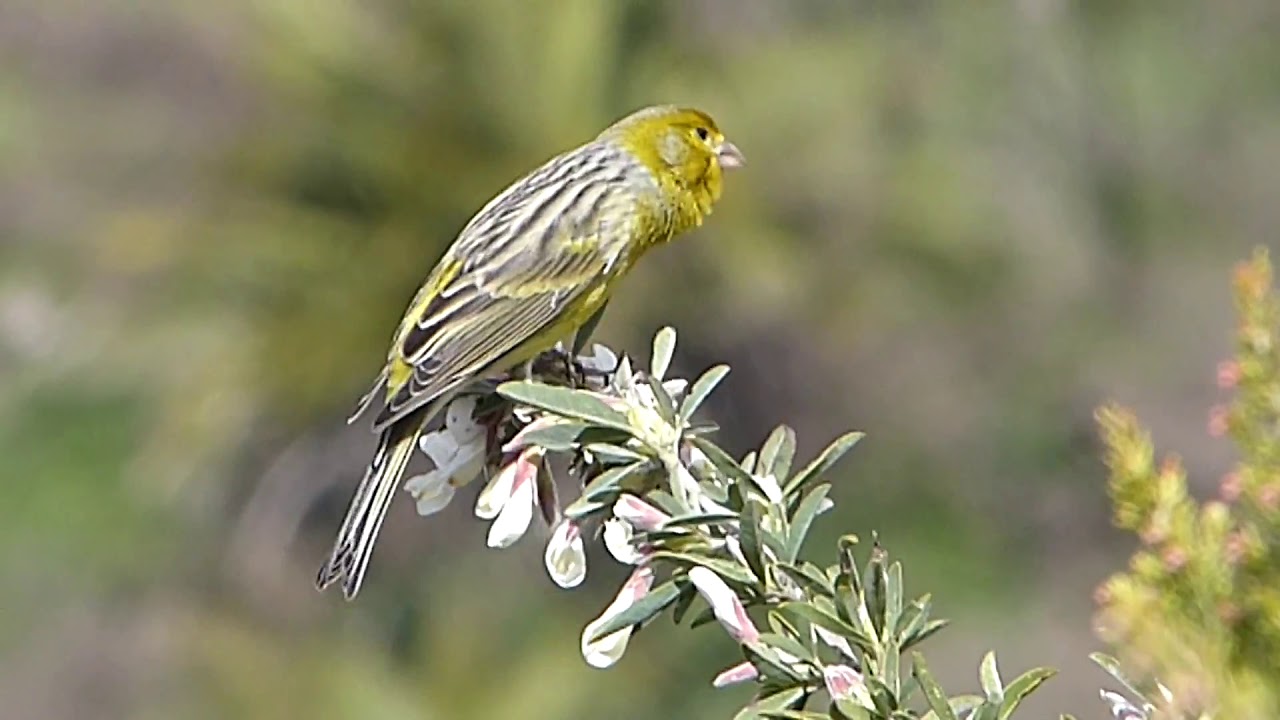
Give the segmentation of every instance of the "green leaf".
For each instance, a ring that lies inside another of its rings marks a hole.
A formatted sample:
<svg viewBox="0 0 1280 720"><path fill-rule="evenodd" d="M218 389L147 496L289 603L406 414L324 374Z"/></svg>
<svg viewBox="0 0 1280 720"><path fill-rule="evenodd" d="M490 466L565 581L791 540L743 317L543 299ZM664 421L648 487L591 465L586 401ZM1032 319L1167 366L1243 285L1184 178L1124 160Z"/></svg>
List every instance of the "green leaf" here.
<svg viewBox="0 0 1280 720"><path fill-rule="evenodd" d="M700 566L705 567L715 572L726 580L732 580L742 585L751 586L755 584L755 578L751 576L747 569L733 561L689 553L682 553L665 550L660 550L653 553L652 557L656 559L666 559L685 568L693 566Z"/></svg>
<svg viewBox="0 0 1280 720"><path fill-rule="evenodd" d="M766 580L761 539L761 533L765 532L761 526L764 511L759 502L751 498L746 498L743 514L739 527L742 553L749 567L756 577L762 581Z"/></svg>
<svg viewBox="0 0 1280 720"><path fill-rule="evenodd" d="M865 675L864 682L878 712L884 717L891 717L898 708L898 701L896 695L892 693L889 687L879 678L873 675Z"/></svg>
<svg viewBox="0 0 1280 720"><path fill-rule="evenodd" d="M995 720L1000 707L998 703L991 700L987 699L974 710L966 720Z"/></svg>
<svg viewBox="0 0 1280 720"><path fill-rule="evenodd" d="M959 695L949 699L948 703L953 712L959 717L964 717L969 713L984 704L985 698L975 695ZM920 720L937 720L937 714L931 710L923 716Z"/></svg>
<svg viewBox="0 0 1280 720"><path fill-rule="evenodd" d="M765 475L772 474L781 483L785 481L790 470L795 452L796 437L793 429L785 425L779 425L772 432L766 440L760 452L757 468L758 474Z"/></svg>
<svg viewBox="0 0 1280 720"><path fill-rule="evenodd" d="M739 465L743 471L749 474L755 472L757 464L757 453L754 451L749 451L740 462Z"/></svg>
<svg viewBox="0 0 1280 720"><path fill-rule="evenodd" d="M575 519L588 515L604 507L611 505L620 491L620 484L631 475L645 469L648 461L610 468L596 475L584 488L581 495L564 510L566 516Z"/></svg>
<svg viewBox="0 0 1280 720"><path fill-rule="evenodd" d="M812 623L834 633L846 637L863 649L873 647L870 638L853 626L833 614L808 603L793 601L782 603L779 607L782 611L790 614L798 618Z"/></svg>
<svg viewBox="0 0 1280 720"><path fill-rule="evenodd" d="M813 662L814 658L813 652L797 640L787 635L776 633L762 633L759 639L761 643L785 652L803 661Z"/></svg>
<svg viewBox="0 0 1280 720"><path fill-rule="evenodd" d="M678 625L681 622L697 596L696 588L689 582L678 583L680 586L680 593L673 606L672 613L673 622Z"/></svg>
<svg viewBox="0 0 1280 720"><path fill-rule="evenodd" d="M863 603L874 629L876 637L886 637L883 633L886 603L885 592L886 576L884 568L884 553L878 542L874 541L870 558L864 568L863 587Z"/></svg>
<svg viewBox="0 0 1280 720"><path fill-rule="evenodd" d="M929 672L923 657L918 653L912 653L913 674L922 691L926 701L934 716L939 720L958 720L957 715L952 709L943 690L937 683Z"/></svg>
<svg viewBox="0 0 1280 720"><path fill-rule="evenodd" d="M704 372L692 385L688 390L681 404L679 411L679 418L686 423L691 419L693 415L709 395L728 373L730 369L727 365L717 365Z"/></svg>
<svg viewBox="0 0 1280 720"><path fill-rule="evenodd" d="M902 568L900 563L894 562L890 567L886 579L885 593L886 597L884 638L888 640L897 637L898 625L903 613Z"/></svg>
<svg viewBox="0 0 1280 720"><path fill-rule="evenodd" d="M897 638L899 643L904 649L909 645L906 641L921 629L928 620L931 609L931 595L925 594L913 602L903 616L905 622L901 624Z"/></svg>
<svg viewBox="0 0 1280 720"><path fill-rule="evenodd" d="M1055 675L1057 671L1047 668L1035 668L1022 674L1007 686L1004 691L1004 699L996 720L1007 720L1027 696L1047 680Z"/></svg>
<svg viewBox="0 0 1280 720"><path fill-rule="evenodd" d="M949 621L944 619L935 619L928 622L913 636L908 640L904 640L903 645L904 649L918 644L949 624Z"/></svg>
<svg viewBox="0 0 1280 720"><path fill-rule="evenodd" d="M676 415L674 400L662 385L660 380L650 375L645 375L644 380L652 393L658 406L660 416L665 419L673 419Z"/></svg>
<svg viewBox="0 0 1280 720"><path fill-rule="evenodd" d="M762 718L776 719L781 720L830 720L828 715L812 711L784 710L782 711L764 711L761 715Z"/></svg>
<svg viewBox="0 0 1280 720"><path fill-rule="evenodd" d="M691 438L691 442L703 452L714 466L727 478L734 483L750 489L763 497L767 496L756 480L736 461L723 450L707 439L702 437Z"/></svg>
<svg viewBox="0 0 1280 720"><path fill-rule="evenodd" d="M667 529L695 527L703 525L724 525L738 520L738 516L731 513L701 513L703 514L685 515L676 517L664 523L663 528Z"/></svg>
<svg viewBox="0 0 1280 720"><path fill-rule="evenodd" d="M511 401L537 408L562 416L581 420L631 433L632 429L625 415L613 409L598 397L586 391L551 386L528 381L512 381L498 386L498 393Z"/></svg>
<svg viewBox="0 0 1280 720"><path fill-rule="evenodd" d="M596 460L610 464L627 463L652 459L630 448L610 443L593 443L584 445L583 449L590 452Z"/></svg>
<svg viewBox="0 0 1280 720"><path fill-rule="evenodd" d="M896 698L902 694L902 686L900 672L901 658L898 645L888 640L884 645L884 653L881 661L880 676Z"/></svg>
<svg viewBox="0 0 1280 720"><path fill-rule="evenodd" d="M829 445L812 461L789 480L784 488L784 495L790 497L803 489L806 485L820 477L858 442L865 434L860 432L850 432L839 437Z"/></svg>
<svg viewBox="0 0 1280 720"><path fill-rule="evenodd" d="M806 679L806 673L796 669L782 659L777 650L767 645L757 642L752 642L742 645L743 651L749 661L758 669L762 676L777 684L788 685L792 683Z"/></svg>
<svg viewBox="0 0 1280 720"><path fill-rule="evenodd" d="M656 333L653 343L653 349L650 366L650 374L660 382L665 376L669 368L674 352L676 341L676 331L670 327L663 327Z"/></svg>
<svg viewBox="0 0 1280 720"><path fill-rule="evenodd" d="M839 715L847 720L874 720L870 710L862 706L853 700L846 698L836 698L833 702L834 709Z"/></svg>
<svg viewBox="0 0 1280 720"><path fill-rule="evenodd" d="M564 452L573 448L579 437L588 426L587 424L579 421L563 421L525 433L521 439L525 445L542 447L551 452Z"/></svg>
<svg viewBox="0 0 1280 720"><path fill-rule="evenodd" d="M803 698L806 694L806 689L802 687L791 687L763 697L744 708L734 716L734 720L755 720L768 717L767 712L772 711L782 711L788 709Z"/></svg>
<svg viewBox="0 0 1280 720"><path fill-rule="evenodd" d="M803 567L784 562L778 562L771 565L775 572L783 573L803 589L814 595L824 596L830 598L835 596L831 586L821 572L815 569L811 571L807 570Z"/></svg>
<svg viewBox="0 0 1280 720"><path fill-rule="evenodd" d="M619 630L645 622L658 614L679 597L681 591L673 580L668 580L652 589L636 603L604 623L593 634L589 642L594 642Z"/></svg>
<svg viewBox="0 0 1280 720"><path fill-rule="evenodd" d="M1110 675L1133 695L1142 698L1146 697L1145 693L1138 689L1135 683L1128 678L1121 668L1118 660L1107 654L1099 652L1089 654L1090 659Z"/></svg>
<svg viewBox="0 0 1280 720"><path fill-rule="evenodd" d="M824 484L816 487L803 499L792 516L786 546L785 561L794 563L797 559L810 528L819 511L821 505L830 490L830 485Z"/></svg>
<svg viewBox="0 0 1280 720"><path fill-rule="evenodd" d="M988 700L998 704L1003 700L1004 689L998 670L994 651L988 651L980 664L979 675L981 686Z"/></svg>

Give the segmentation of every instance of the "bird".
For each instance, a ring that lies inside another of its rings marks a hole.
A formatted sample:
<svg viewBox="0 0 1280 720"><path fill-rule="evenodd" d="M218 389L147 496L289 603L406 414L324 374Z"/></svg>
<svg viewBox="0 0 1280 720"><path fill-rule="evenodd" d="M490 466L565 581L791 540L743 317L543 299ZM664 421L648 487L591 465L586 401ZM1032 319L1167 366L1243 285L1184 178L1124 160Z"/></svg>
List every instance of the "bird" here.
<svg viewBox="0 0 1280 720"><path fill-rule="evenodd" d="M745 165L744 156L704 110L678 105L656 105L639 109L612 123L590 141L553 157L494 196L465 225L417 290L393 336L384 366L348 420L353 422L377 405L371 428L378 437L377 449L353 495L330 554L315 579L318 591L340 581L344 597L353 600L362 586L375 542L418 438L432 419L469 384L512 371L586 326L592 329L619 282L645 253L702 224L722 195L724 172Z"/></svg>

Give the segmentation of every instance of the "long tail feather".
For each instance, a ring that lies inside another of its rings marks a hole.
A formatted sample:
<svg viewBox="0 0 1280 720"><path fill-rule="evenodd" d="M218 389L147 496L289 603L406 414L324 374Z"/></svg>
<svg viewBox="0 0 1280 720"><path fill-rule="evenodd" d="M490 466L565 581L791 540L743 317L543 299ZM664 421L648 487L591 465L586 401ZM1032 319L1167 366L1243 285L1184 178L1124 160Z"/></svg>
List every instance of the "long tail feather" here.
<svg viewBox="0 0 1280 720"><path fill-rule="evenodd" d="M429 414L425 409L405 418L383 431L375 455L354 494L329 558L321 568L316 579L317 589L322 590L341 579L344 596L348 599L354 598L359 590L369 562L374 545L392 499Z"/></svg>

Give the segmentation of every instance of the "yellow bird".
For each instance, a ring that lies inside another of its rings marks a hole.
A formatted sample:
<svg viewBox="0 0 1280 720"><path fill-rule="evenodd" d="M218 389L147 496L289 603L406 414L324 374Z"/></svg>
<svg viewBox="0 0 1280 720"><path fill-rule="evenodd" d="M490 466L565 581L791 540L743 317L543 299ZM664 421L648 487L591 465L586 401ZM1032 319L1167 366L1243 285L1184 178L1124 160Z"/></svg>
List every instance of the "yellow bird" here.
<svg viewBox="0 0 1280 720"><path fill-rule="evenodd" d="M358 594L376 539L397 486L424 426L468 383L516 368L596 318L620 280L645 252L702 223L722 194L723 170L743 166L743 156L706 113L689 107L655 106L636 111L609 126L592 141L554 157L498 194L467 223L415 296L396 332L384 367L370 392L361 399L352 422L381 397L373 431L381 435L377 450L352 499L333 548L315 580L321 590L340 579L348 600Z"/></svg>

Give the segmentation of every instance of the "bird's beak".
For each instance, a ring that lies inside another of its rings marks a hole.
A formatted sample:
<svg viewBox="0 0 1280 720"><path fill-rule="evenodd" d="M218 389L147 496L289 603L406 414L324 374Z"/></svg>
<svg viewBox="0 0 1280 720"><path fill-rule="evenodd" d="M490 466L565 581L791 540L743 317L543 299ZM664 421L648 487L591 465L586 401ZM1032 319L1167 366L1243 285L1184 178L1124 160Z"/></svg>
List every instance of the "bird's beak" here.
<svg viewBox="0 0 1280 720"><path fill-rule="evenodd" d="M739 168L745 166L745 158L739 149L732 143L725 139L720 145L717 151L717 158L722 168L727 169Z"/></svg>

